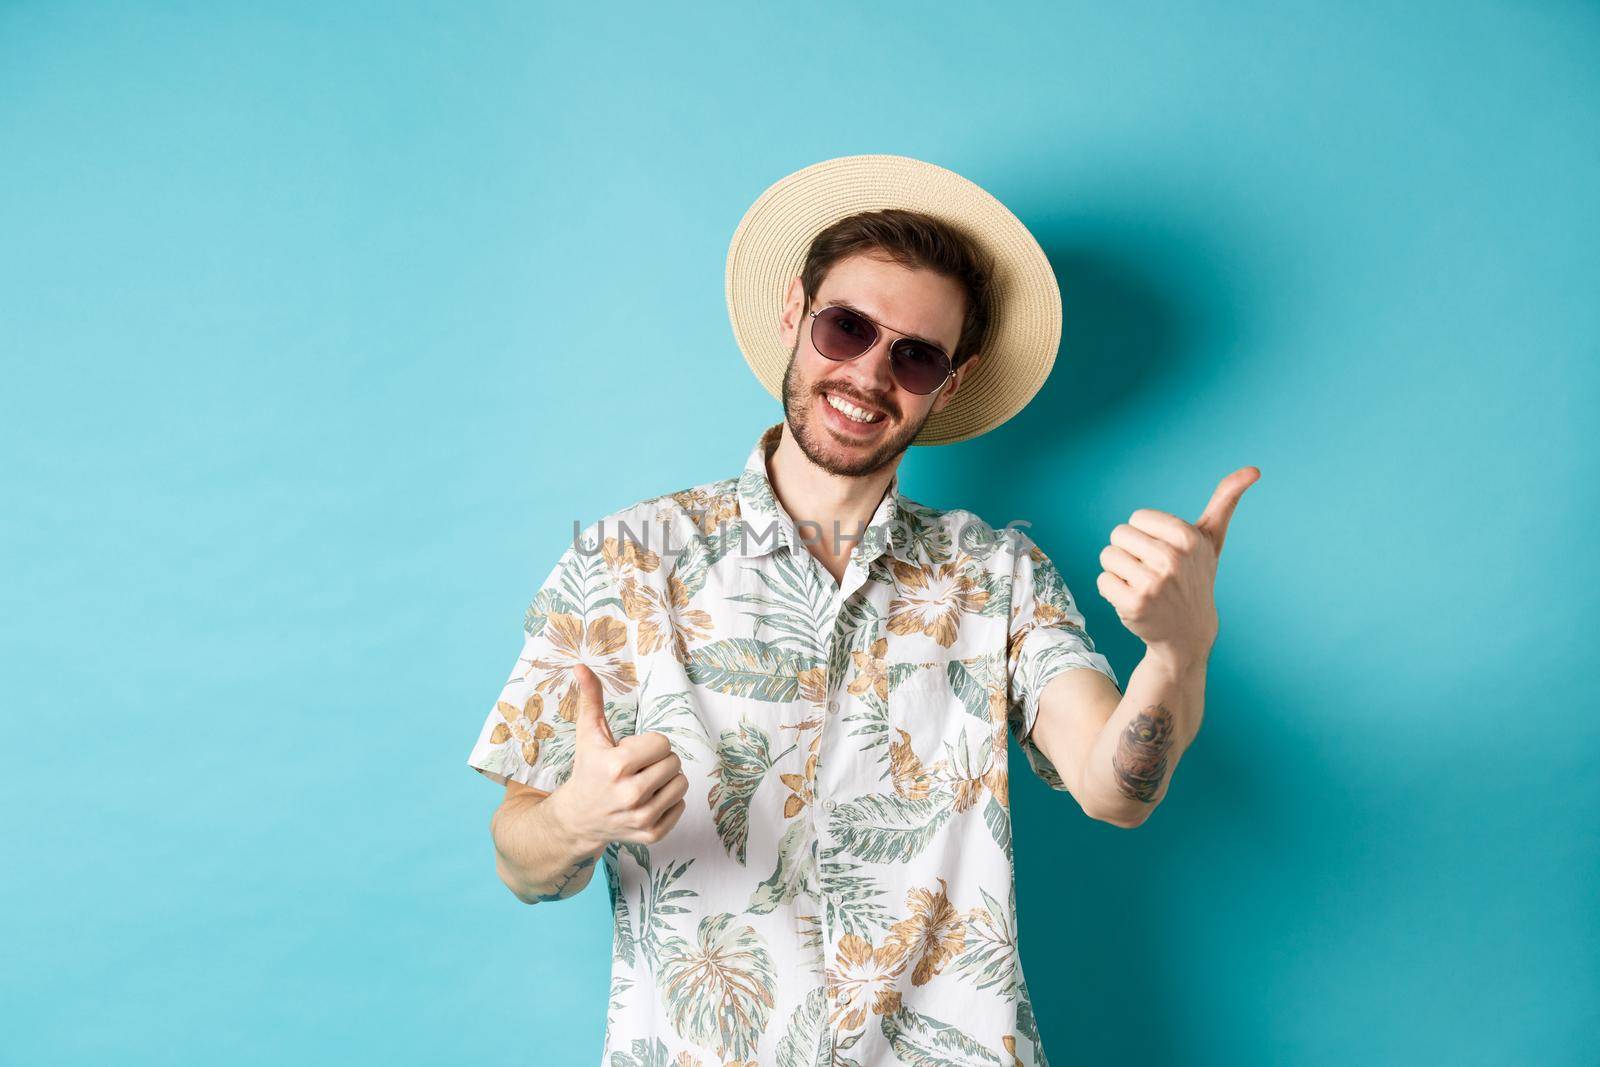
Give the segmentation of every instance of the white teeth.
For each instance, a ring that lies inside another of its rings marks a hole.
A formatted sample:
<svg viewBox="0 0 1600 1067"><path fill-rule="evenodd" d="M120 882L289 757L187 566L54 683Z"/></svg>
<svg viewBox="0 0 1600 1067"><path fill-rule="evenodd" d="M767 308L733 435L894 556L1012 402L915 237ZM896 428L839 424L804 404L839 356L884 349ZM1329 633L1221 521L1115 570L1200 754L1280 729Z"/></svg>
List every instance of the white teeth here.
<svg viewBox="0 0 1600 1067"><path fill-rule="evenodd" d="M872 414L831 394L825 394L826 401L834 408L854 421L861 423L873 423L881 420L882 416Z"/></svg>

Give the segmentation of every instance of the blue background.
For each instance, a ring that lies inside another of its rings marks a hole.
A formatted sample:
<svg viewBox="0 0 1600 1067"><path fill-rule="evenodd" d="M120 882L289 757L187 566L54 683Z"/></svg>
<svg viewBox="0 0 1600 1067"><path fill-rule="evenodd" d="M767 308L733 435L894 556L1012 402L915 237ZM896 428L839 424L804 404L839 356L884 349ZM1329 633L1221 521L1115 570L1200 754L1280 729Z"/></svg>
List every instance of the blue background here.
<svg viewBox="0 0 1600 1067"><path fill-rule="evenodd" d="M0 4L0 557L4 557L0 1058L19 1063L594 1063L605 1020L611 925L602 883L559 905L521 906L496 879L487 824L500 795L464 759L520 647L522 610L580 519L738 470L760 430L781 416L734 349L721 288L726 243L747 205L773 180L819 159L869 151L924 157L979 181L1031 226L1062 278L1067 326L1055 375L1024 414L974 442L913 451L901 471L913 498L1032 523L1124 680L1142 651L1093 586L1108 531L1141 506L1195 518L1224 474L1257 464L1223 550L1205 724L1160 811L1133 833L1090 821L1012 757L1024 960L1050 1058L1061 1064L1594 1063L1600 1020L1600 738L1593 672L1600 377L1600 10L1591 4L1325 4L668 6L69 4Z"/></svg>

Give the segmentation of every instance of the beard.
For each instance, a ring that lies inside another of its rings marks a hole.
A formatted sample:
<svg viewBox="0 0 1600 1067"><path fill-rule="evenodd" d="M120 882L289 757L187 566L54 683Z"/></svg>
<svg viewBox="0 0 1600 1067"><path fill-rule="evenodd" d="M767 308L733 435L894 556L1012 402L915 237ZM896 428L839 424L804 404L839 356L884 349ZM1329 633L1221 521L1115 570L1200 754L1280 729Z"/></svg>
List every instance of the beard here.
<svg viewBox="0 0 1600 1067"><path fill-rule="evenodd" d="M827 403L822 397L823 387L816 383L802 381L797 372L797 356L799 341L798 335L784 375L782 391L785 417L796 443L811 462L831 474L850 477L869 475L893 463L909 446L928 416L915 424L892 431L873 449L861 454L838 442L831 431L813 418L815 402ZM886 409L885 422L898 415L898 406L889 401L876 405Z"/></svg>

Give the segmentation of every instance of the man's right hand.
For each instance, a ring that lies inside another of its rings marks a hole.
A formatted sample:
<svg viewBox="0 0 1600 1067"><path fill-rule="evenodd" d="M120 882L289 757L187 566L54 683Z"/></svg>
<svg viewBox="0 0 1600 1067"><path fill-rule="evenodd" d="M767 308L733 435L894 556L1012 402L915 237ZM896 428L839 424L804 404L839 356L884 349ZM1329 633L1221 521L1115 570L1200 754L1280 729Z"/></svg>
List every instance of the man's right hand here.
<svg viewBox="0 0 1600 1067"><path fill-rule="evenodd" d="M688 780L681 770L681 761L664 734L652 731L625 737L619 742L612 735L604 715L603 692L599 678L584 664L574 667L580 690L579 712L576 719L573 766L569 777L542 803L554 805L558 820L585 851L598 855L611 841L657 843L672 829L685 809Z"/></svg>

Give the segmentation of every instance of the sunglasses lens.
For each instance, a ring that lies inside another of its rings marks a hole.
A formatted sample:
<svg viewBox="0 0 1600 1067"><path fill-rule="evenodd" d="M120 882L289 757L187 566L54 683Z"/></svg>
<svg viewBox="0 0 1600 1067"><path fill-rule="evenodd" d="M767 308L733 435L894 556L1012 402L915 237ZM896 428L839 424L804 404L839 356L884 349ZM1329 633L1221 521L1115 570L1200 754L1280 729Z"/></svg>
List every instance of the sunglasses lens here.
<svg viewBox="0 0 1600 1067"><path fill-rule="evenodd" d="M813 318L812 339L814 347L825 357L835 360L853 359L866 351L876 339L876 328L868 321L844 308L830 307L817 313Z"/></svg>
<svg viewBox="0 0 1600 1067"><path fill-rule="evenodd" d="M897 383L908 391L920 395L925 395L938 389L947 379L949 372L948 362L941 351L929 345L910 339L899 339L891 348L891 368Z"/></svg>

